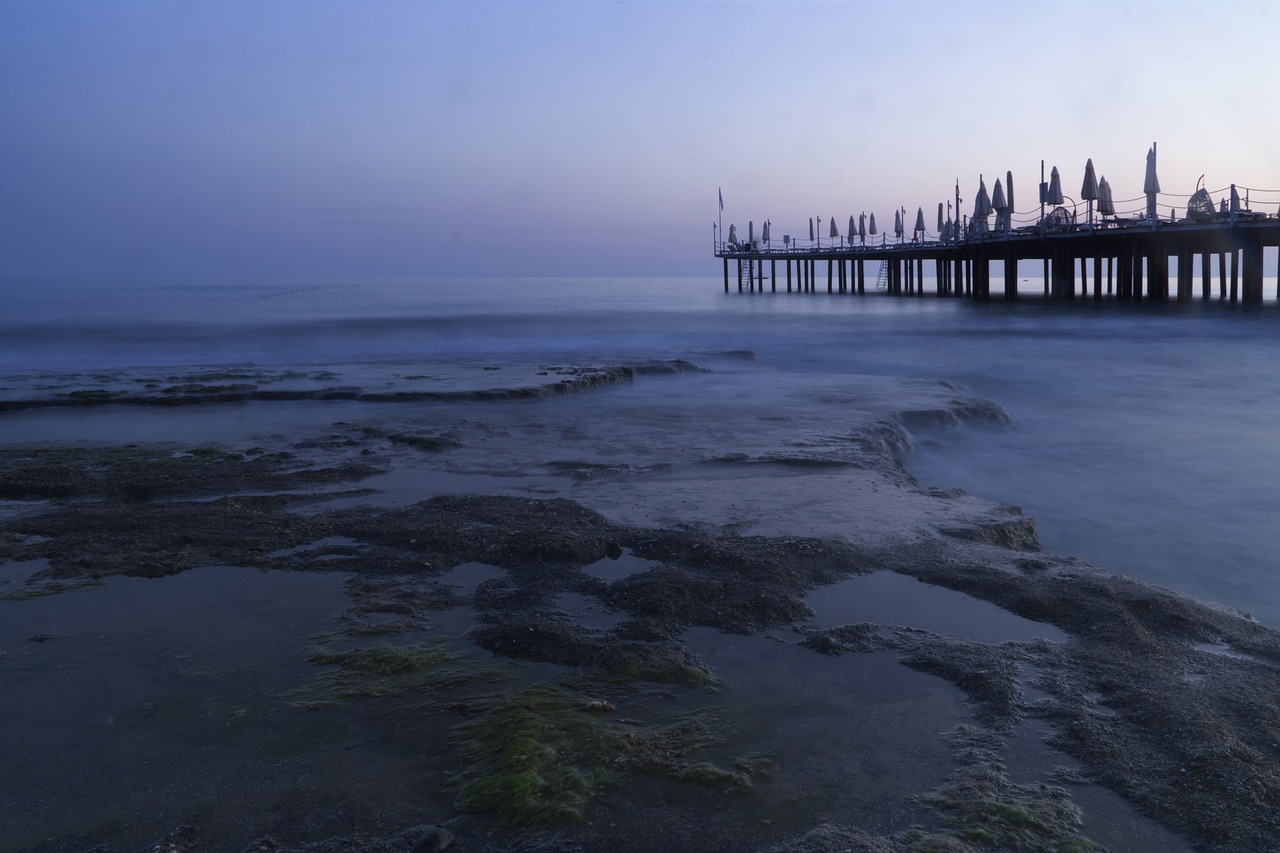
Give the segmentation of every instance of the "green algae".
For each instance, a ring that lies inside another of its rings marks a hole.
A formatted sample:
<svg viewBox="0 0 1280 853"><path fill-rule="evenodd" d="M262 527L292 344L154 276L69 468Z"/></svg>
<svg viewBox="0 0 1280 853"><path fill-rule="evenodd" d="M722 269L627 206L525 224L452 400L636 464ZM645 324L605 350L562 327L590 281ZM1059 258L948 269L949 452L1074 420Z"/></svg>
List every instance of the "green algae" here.
<svg viewBox="0 0 1280 853"><path fill-rule="evenodd" d="M698 664L674 661L657 663L649 661L626 658L617 658L609 660L591 669L590 676L600 681L626 684L650 682L690 687L712 687L719 683L709 669Z"/></svg>
<svg viewBox="0 0 1280 853"><path fill-rule="evenodd" d="M611 704L559 686L541 683L488 698L477 706L477 716L456 729L455 750L464 767L452 780L458 792L455 804L461 812L490 814L508 831L549 828L583 821L591 802L626 772L641 770L700 785L730 790L750 787L749 769L760 769L748 759L745 765L726 769L694 756L701 750L724 739L716 716L708 711L694 712L652 724L614 722L604 717Z"/></svg>
<svg viewBox="0 0 1280 853"><path fill-rule="evenodd" d="M394 646L385 643L373 646L339 651L318 649L306 657L309 663L333 668L310 685L289 694L300 707L315 709L348 700L381 697L396 697L412 693L433 693L479 682L502 679L510 675L507 670L489 666L482 667L468 662L466 654L448 649L439 641L435 643Z"/></svg>
<svg viewBox="0 0 1280 853"><path fill-rule="evenodd" d="M946 786L920 798L944 813L944 825L963 841L981 848L1022 851L1033 853L1102 853L1103 849L1079 834L1080 814L1062 789L1048 785L1032 786L1012 784L996 767L974 767L956 774Z"/></svg>

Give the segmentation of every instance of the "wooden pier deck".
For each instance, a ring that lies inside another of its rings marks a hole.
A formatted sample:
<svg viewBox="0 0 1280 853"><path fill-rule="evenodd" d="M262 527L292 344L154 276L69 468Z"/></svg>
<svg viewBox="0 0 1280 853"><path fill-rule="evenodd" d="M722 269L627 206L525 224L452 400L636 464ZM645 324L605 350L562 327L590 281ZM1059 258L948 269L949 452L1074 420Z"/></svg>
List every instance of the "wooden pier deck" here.
<svg viewBox="0 0 1280 853"><path fill-rule="evenodd" d="M1002 262L1003 280L997 282L996 297L1008 300L1028 297L1017 290L1019 264L1035 260L1044 279L1044 298L1062 302L1079 298L1189 302L1198 294L1201 299L1214 298L1214 278L1219 299L1260 304L1264 298L1263 251L1280 247L1280 218L1252 214L1241 216L1225 215L1220 221L1203 222L1141 221L1043 228L1036 226L970 236L954 241L892 242L870 245L775 249L754 244L717 244L715 255L723 259L724 288L730 291L730 261L736 261L738 290L764 291L766 279L773 293L779 290L778 267L782 265L786 292L816 292L824 263L826 292L859 294L880 291L893 295L925 295L926 263L931 269L935 295L991 300L991 262ZM1170 282L1171 258L1176 260L1176 277Z"/></svg>

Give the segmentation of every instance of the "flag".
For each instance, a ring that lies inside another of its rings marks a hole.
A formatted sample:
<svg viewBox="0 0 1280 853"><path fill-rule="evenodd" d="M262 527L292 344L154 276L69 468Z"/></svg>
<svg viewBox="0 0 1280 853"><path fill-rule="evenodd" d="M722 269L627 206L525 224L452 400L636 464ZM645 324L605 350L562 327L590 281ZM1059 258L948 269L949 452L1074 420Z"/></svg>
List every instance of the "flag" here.
<svg viewBox="0 0 1280 853"><path fill-rule="evenodd" d="M719 196L719 210L722 212L724 208L722 190L718 190Z"/></svg>

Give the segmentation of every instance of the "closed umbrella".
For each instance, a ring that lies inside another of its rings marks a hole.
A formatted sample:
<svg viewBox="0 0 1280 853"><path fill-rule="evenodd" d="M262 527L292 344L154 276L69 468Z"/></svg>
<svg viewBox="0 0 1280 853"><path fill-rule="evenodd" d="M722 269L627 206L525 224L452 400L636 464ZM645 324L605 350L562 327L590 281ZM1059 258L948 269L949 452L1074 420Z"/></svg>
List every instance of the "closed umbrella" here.
<svg viewBox="0 0 1280 853"><path fill-rule="evenodd" d="M1012 175L1011 171L1007 171L1005 186L1009 223L1012 228L1012 217L1015 211L1014 194L1014 188Z"/></svg>
<svg viewBox="0 0 1280 853"><path fill-rule="evenodd" d="M1234 212L1241 210L1241 200L1236 185L1232 184L1230 188L1230 211Z"/></svg>
<svg viewBox="0 0 1280 853"><path fill-rule="evenodd" d="M761 240L767 244L770 240L770 223L766 220L762 227L762 235Z"/></svg>
<svg viewBox="0 0 1280 853"><path fill-rule="evenodd" d="M874 212L870 216L870 222L869 233L873 235L877 234L877 227Z"/></svg>
<svg viewBox="0 0 1280 853"><path fill-rule="evenodd" d="M998 231L1003 230L1007 227L1007 220L1006 215L1007 205L1003 188L1000 179L997 177L994 187L991 199L991 205L997 216L997 222L996 226Z"/></svg>
<svg viewBox="0 0 1280 853"><path fill-rule="evenodd" d="M937 232L941 238L943 234L944 221L943 214L943 203L940 202L938 205Z"/></svg>
<svg viewBox="0 0 1280 853"><path fill-rule="evenodd" d="M1110 186L1104 176L1099 183L1098 213L1103 216L1115 214L1114 204L1112 199Z"/></svg>
<svg viewBox="0 0 1280 853"><path fill-rule="evenodd" d="M980 186L975 201L973 216L974 228L977 233L984 233L987 229L987 218L992 211L990 200L984 181L980 175Z"/></svg>
<svg viewBox="0 0 1280 853"><path fill-rule="evenodd" d="M861 240L865 245L865 238L867 233L866 222L866 217L865 213L860 213L859 218L859 223L858 232Z"/></svg>
<svg viewBox="0 0 1280 853"><path fill-rule="evenodd" d="M749 231L748 242L753 243L755 242L753 221L749 221Z"/></svg>
<svg viewBox="0 0 1280 853"><path fill-rule="evenodd" d="M914 232L922 233L926 231L923 211L922 207L919 206L915 225Z"/></svg>
<svg viewBox="0 0 1280 853"><path fill-rule="evenodd" d="M1153 222L1157 219L1156 208L1156 196L1161 191L1157 174L1157 161L1156 146L1154 142L1147 155L1143 193L1147 196L1147 210L1148 218Z"/></svg>
<svg viewBox="0 0 1280 853"><path fill-rule="evenodd" d="M814 240L814 225L813 220L811 217L809 220L809 238L811 242Z"/></svg>
<svg viewBox="0 0 1280 853"><path fill-rule="evenodd" d="M900 209L895 212L895 219L894 232L896 236L900 238L903 236L904 232Z"/></svg>
<svg viewBox="0 0 1280 853"><path fill-rule="evenodd" d="M850 214L847 234L851 245L853 238L857 232L854 217Z"/></svg>
<svg viewBox="0 0 1280 853"><path fill-rule="evenodd" d="M1061 188L1060 176L1057 167L1053 166L1051 173L1047 202L1048 204L1058 206L1064 204L1064 197Z"/></svg>
<svg viewBox="0 0 1280 853"><path fill-rule="evenodd" d="M1099 190L1091 158L1089 158L1086 164L1084 177L1081 190L1081 198L1088 201L1088 221L1092 226L1093 212L1093 201L1099 197Z"/></svg>
<svg viewBox="0 0 1280 853"><path fill-rule="evenodd" d="M830 218L829 236L834 239L840 236L838 230L837 225L834 218Z"/></svg>
<svg viewBox="0 0 1280 853"><path fill-rule="evenodd" d="M729 232L729 242L734 243L738 242L738 239L736 231L736 225L731 224Z"/></svg>

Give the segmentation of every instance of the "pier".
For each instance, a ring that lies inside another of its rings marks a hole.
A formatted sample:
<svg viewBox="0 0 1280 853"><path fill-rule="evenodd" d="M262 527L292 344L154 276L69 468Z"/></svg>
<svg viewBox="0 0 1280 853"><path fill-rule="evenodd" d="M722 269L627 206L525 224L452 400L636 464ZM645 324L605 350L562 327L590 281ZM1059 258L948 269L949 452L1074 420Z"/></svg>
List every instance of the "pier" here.
<svg viewBox="0 0 1280 853"><path fill-rule="evenodd" d="M923 207L919 209L908 240L905 209L895 212L894 234L877 234L873 214L870 235L865 232L865 216L849 217L849 233L842 235L830 219L828 245L822 245L821 219L815 240L812 219L808 243L787 236L775 247L766 220L758 240L751 223L746 240L740 240L733 225L726 240L713 223L714 256L722 259L725 292L734 281L740 291L807 292L862 294L880 292L897 296L924 296L927 271L934 282L930 292L941 297L1008 300L1038 296L1049 300L1102 299L1161 302L1217 299L1256 305L1264 300L1264 252L1280 246L1280 216L1249 209L1249 188L1224 188L1216 205L1211 193L1198 188L1194 194L1168 197L1158 191L1154 144L1148 155L1147 183L1140 210L1117 212L1105 179L1094 181L1091 161L1087 164L1081 196L1088 204L1088 217L1082 222L1077 203L1062 194L1056 167L1051 181L1040 181L1039 215L1022 225L998 178L990 198L981 178L973 215L954 222L939 204L937 234L925 231ZM1044 281L1042 294L1018 293L1019 267L1031 262ZM993 261L1000 269L994 289L991 282ZM1167 203L1178 198L1186 214ZM1165 219L1156 214L1159 208L1171 211ZM1271 189L1254 194L1280 194ZM957 180L956 211L960 201Z"/></svg>

